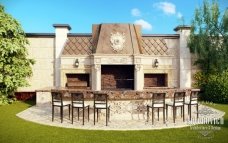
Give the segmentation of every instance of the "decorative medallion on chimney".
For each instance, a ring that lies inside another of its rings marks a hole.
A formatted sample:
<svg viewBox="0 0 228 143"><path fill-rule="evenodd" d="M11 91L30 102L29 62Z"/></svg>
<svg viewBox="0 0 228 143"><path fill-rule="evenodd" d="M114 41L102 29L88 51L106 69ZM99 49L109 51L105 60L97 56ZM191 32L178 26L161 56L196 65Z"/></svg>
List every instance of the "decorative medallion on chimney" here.
<svg viewBox="0 0 228 143"><path fill-rule="evenodd" d="M111 33L110 41L111 43L111 47L112 47L114 51L118 52L122 50L124 48L125 40L125 33L121 33L117 32L115 33Z"/></svg>

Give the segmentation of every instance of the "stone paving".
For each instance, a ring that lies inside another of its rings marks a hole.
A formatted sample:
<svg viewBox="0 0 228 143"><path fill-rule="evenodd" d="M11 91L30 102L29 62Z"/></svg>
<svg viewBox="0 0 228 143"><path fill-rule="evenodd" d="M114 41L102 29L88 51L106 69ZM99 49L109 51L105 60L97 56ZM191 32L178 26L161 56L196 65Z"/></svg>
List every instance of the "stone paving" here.
<svg viewBox="0 0 228 143"><path fill-rule="evenodd" d="M30 121L41 124L60 127L69 128L81 129L98 130L151 130L155 129L176 128L190 126L189 121L189 117L187 113L186 111L185 113L185 122L183 122L183 119L179 116L177 117L175 125L173 122L172 115L169 115L169 117L165 124L163 124L162 113L161 111L160 114L160 119L158 122L157 118L157 114L155 111L155 121L153 126L152 123L151 116L149 122L147 122L146 117L147 116L142 116L142 118L133 118L128 120L124 119L125 114L119 114L119 119L112 119L112 115L110 118L110 121L108 122L108 126L105 126L105 114L101 114L101 116L99 116L99 120L94 126L93 117L93 109L91 109L90 114L90 120L88 121L86 116L85 118L85 125L82 125L82 118L80 117L78 122L77 115L75 113L74 124L71 124L71 120L69 120L68 112L67 110L69 109L64 110L64 119L62 124L60 121L60 115L58 111L56 109L54 122L52 122L51 104L47 104L46 105L40 106L34 106L23 111L17 114L17 116L25 120ZM212 120L215 118L221 118L223 117L225 113L223 112L207 106L201 105L199 107L199 119L198 121L206 118L207 119ZM195 122L196 117L196 113L194 110L192 113L192 117ZM172 112L171 108L168 112ZM86 112L85 112L85 116L88 113Z"/></svg>

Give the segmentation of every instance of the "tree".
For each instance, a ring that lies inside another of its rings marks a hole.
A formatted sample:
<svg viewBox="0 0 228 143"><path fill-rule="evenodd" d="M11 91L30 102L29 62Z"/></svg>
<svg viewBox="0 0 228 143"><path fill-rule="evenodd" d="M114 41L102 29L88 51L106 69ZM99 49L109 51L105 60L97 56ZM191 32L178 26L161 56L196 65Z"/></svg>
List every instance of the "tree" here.
<svg viewBox="0 0 228 143"><path fill-rule="evenodd" d="M34 62L32 59L27 59L28 53L26 47L27 43L28 45L28 40L27 40L24 32L21 27L21 26L18 21L4 11L4 7L0 5L0 97L6 96L5 97L13 96L14 92L20 87L27 86L28 84L27 80L26 79L32 75L32 67L31 67Z"/></svg>
<svg viewBox="0 0 228 143"><path fill-rule="evenodd" d="M188 45L190 48L190 52L196 55L197 59L195 63L197 66L198 64L201 69L202 70L195 74L196 83L197 87L199 87L204 91L201 95L201 99L208 101L220 103L228 103L228 76L227 78L228 72L228 12L227 8L221 16L218 3L213 0L211 4L205 0L202 7L195 9L195 16L192 22L190 35L189 38Z"/></svg>
<svg viewBox="0 0 228 143"><path fill-rule="evenodd" d="M195 12L195 16L192 22L191 29L190 37L189 38L188 45L190 48L190 52L195 54L196 55L198 59L195 64L199 65L205 74L215 73L217 72L221 72L227 69L228 67L228 10L225 10L224 14L221 16L218 3L214 0L210 6L209 2L205 0L202 7L198 8L196 8Z"/></svg>

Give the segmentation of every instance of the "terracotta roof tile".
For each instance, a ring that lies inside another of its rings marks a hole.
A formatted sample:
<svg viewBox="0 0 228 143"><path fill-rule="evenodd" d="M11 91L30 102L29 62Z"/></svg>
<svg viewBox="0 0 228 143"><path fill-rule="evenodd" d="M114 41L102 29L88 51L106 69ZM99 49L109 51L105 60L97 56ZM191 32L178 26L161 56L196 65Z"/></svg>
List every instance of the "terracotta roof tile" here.
<svg viewBox="0 0 228 143"><path fill-rule="evenodd" d="M168 48L166 44L164 39L162 38L146 37L142 37L142 54L153 55L168 55Z"/></svg>
<svg viewBox="0 0 228 143"><path fill-rule="evenodd" d="M64 49L62 53L62 55L88 55L92 54L92 37L90 36L75 36L73 37L68 37L68 39L64 47ZM141 50L142 48L142 54L151 55L168 55L168 48L163 38L147 37L142 37L142 45Z"/></svg>
<svg viewBox="0 0 228 143"><path fill-rule="evenodd" d="M76 36L74 37L68 37L68 39L64 47L64 49L62 53L62 55L90 55L92 52L92 37L84 36Z"/></svg>

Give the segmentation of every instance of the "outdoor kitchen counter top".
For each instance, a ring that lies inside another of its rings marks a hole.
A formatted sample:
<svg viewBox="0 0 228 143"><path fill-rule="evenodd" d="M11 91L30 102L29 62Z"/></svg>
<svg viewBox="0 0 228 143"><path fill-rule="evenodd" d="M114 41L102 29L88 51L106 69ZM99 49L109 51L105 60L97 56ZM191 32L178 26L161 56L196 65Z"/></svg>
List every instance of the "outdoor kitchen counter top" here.
<svg viewBox="0 0 228 143"><path fill-rule="evenodd" d="M158 92L163 92L167 93L166 96L168 98L172 98L175 91L186 91L186 95L189 95L190 91L190 89L189 88L184 89L172 88L156 88L144 89L143 91L127 90L108 90L96 91L85 89L71 89L63 87L57 87L59 88L53 87L49 87L41 89L35 91L38 92L44 92L59 91L63 92L66 97L67 97L69 96L69 92L83 92L85 96L85 99L93 99L93 93L97 93L95 92L101 93L105 93L109 95L109 100L134 100L147 99L151 99L151 93Z"/></svg>

